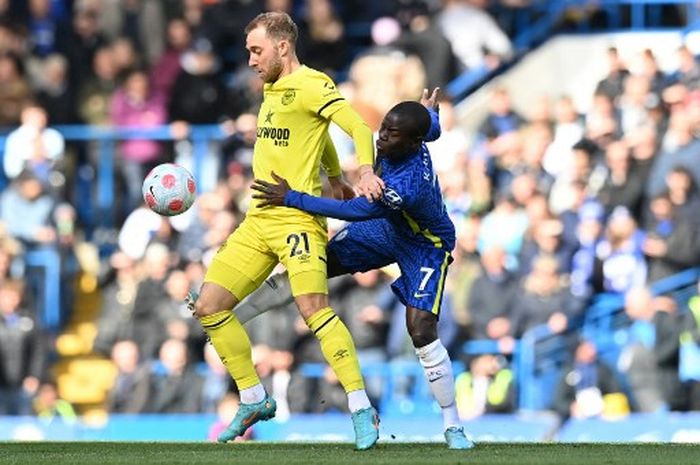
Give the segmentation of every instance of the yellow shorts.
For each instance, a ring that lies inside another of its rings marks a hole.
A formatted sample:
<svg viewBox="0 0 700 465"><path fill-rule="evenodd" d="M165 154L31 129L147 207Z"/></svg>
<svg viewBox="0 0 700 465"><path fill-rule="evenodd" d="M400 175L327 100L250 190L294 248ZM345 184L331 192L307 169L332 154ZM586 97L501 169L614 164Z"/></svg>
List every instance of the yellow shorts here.
<svg viewBox="0 0 700 465"><path fill-rule="evenodd" d="M240 301L260 286L269 275L278 262L282 262L288 272L293 296L315 293L328 294L326 255L328 237L325 225L318 219L306 214L260 216L248 216L219 249L207 271L204 281L214 283L227 289Z"/></svg>

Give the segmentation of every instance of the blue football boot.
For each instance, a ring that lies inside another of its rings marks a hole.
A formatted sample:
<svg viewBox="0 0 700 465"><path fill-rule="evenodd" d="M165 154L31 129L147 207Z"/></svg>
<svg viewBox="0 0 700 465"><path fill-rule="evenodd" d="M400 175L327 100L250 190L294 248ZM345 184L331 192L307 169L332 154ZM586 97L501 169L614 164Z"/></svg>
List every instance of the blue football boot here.
<svg viewBox="0 0 700 465"><path fill-rule="evenodd" d="M475 443L466 437L463 427L458 427L452 426L447 429L444 433L447 444L449 449L456 449L460 450L470 449L475 447Z"/></svg>
<svg viewBox="0 0 700 465"><path fill-rule="evenodd" d="M372 448L376 443L379 437L379 417L376 410L372 407L370 407L353 412L351 416L355 433L356 450L366 450Z"/></svg>
<svg viewBox="0 0 700 465"><path fill-rule="evenodd" d="M234 418L226 430L219 435L218 441L223 443L234 440L235 438L244 434L248 428L259 421L269 420L275 416L276 408L276 404L275 400L268 396L260 402L252 404L240 404L239 409Z"/></svg>

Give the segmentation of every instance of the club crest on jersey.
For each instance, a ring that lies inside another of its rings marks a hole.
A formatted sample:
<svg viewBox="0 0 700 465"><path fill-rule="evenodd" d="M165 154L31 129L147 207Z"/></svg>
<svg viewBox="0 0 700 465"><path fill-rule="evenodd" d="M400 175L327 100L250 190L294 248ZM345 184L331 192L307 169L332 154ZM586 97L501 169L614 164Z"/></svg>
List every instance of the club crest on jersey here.
<svg viewBox="0 0 700 465"><path fill-rule="evenodd" d="M333 241L340 241L344 239L347 235L348 234L348 230L347 229L343 229L332 238Z"/></svg>
<svg viewBox="0 0 700 465"><path fill-rule="evenodd" d="M383 203L390 208L397 210L400 209L403 201L402 197L394 190L391 188L386 188L382 197L382 203Z"/></svg>
<svg viewBox="0 0 700 465"><path fill-rule="evenodd" d="M294 90L290 89L290 90L285 91L281 99L281 103L284 105L288 105L292 103L294 100L296 95Z"/></svg>

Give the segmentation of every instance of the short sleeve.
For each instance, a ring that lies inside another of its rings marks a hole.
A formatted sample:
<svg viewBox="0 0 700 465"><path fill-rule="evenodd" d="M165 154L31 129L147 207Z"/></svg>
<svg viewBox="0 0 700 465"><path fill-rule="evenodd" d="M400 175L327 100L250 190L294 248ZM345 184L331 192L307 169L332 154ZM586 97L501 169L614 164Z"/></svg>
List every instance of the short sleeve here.
<svg viewBox="0 0 700 465"><path fill-rule="evenodd" d="M328 119L335 112L347 105L347 102L338 90L334 82L325 74L319 72L311 75L304 85L304 103L306 108L310 111L317 114L322 117Z"/></svg>

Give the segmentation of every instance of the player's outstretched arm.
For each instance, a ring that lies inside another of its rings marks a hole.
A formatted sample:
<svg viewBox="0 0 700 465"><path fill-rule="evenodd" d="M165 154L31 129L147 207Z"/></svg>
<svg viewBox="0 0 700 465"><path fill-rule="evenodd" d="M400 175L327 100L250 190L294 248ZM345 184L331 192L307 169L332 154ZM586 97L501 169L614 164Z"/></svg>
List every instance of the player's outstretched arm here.
<svg viewBox="0 0 700 465"><path fill-rule="evenodd" d="M358 157L359 165L359 174L360 178L356 186L359 194L364 196L370 201L381 198L383 188L385 187L383 180L376 175L373 170L374 158L374 152L372 132L362 118L348 105L340 109L331 115L330 119L348 134L352 137Z"/></svg>
<svg viewBox="0 0 700 465"><path fill-rule="evenodd" d="M314 214L350 221L357 221L385 216L388 210L381 202L370 202L364 196L344 201L317 197L292 190L286 180L273 172L272 176L277 184L256 179L251 187L259 193L253 195L253 198L261 200L260 206L286 206L296 208Z"/></svg>

